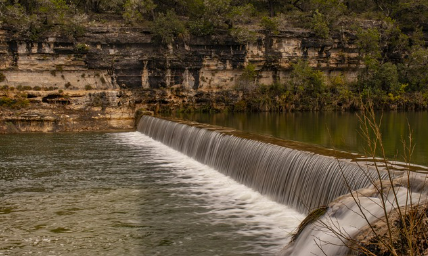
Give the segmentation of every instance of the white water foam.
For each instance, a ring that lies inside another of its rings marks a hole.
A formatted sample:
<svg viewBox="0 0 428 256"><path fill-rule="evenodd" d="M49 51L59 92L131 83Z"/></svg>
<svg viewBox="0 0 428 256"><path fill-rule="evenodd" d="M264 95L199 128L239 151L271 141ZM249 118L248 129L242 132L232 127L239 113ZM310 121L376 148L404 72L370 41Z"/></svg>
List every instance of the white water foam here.
<svg viewBox="0 0 428 256"><path fill-rule="evenodd" d="M211 221L216 222L241 225L243 227L242 234L261 233L270 244L275 243L277 248L271 248L271 252L277 252L290 240L290 235L296 228L305 216L286 206L275 202L255 191L239 183L217 171L190 158L139 132L115 134L124 144L147 148L154 152L152 161L157 162L165 162L165 167L170 167L177 172L173 182L190 185L181 189L192 192L190 196L201 198L208 202L209 208L208 214L219 216ZM262 245L264 241L260 241Z"/></svg>

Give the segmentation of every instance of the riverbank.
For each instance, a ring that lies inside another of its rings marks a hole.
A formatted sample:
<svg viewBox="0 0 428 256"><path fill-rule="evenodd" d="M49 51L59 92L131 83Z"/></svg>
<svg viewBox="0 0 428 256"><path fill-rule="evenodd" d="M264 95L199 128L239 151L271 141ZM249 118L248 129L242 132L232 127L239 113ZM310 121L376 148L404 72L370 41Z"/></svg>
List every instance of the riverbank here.
<svg viewBox="0 0 428 256"><path fill-rule="evenodd" d="M345 112L360 111L370 104L378 110L387 111L418 111L428 109L428 97L420 93L407 93L395 98L379 95L371 98L360 96L356 93L349 92L346 99L337 94L328 93L314 97L294 95L289 91L272 86L259 86L252 91L232 90L212 90L208 91L188 90L181 87L156 89L130 89L120 88L95 89L91 88L83 89L76 88L66 89L60 89L53 87L14 87L2 86L0 92L0 133L33 132L48 132L126 130L134 129L136 117L144 110L154 114L171 115L184 115L198 113L206 114L223 113L262 113L315 112Z"/></svg>
<svg viewBox="0 0 428 256"><path fill-rule="evenodd" d="M77 90L28 90L24 91L14 90L2 90L0 93L1 112L0 113L0 133L41 132L64 132L103 131L120 131L132 130L134 127L134 111L131 98L131 94L123 90L93 90L89 91Z"/></svg>

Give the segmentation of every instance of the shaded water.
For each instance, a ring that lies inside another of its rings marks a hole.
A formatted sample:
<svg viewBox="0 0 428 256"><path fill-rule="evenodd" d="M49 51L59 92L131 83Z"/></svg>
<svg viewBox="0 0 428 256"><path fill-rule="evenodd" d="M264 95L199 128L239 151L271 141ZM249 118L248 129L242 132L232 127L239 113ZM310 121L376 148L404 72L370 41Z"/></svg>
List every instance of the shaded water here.
<svg viewBox="0 0 428 256"><path fill-rule="evenodd" d="M273 202L248 188L201 164L137 132L125 133L33 134L0 136L0 255L27 255L31 254L46 255L272 255L280 250L303 216L284 206Z"/></svg>
<svg viewBox="0 0 428 256"><path fill-rule="evenodd" d="M199 122L212 124L229 127L249 132L269 135L284 139L299 141L323 146L329 148L335 148L351 152L365 153L366 143L359 134L360 130L360 124L357 113L325 112L297 112L295 113L237 113L205 114L179 114L178 117ZM409 134L409 124L413 134L415 149L411 161L412 163L424 165L428 166L428 118L428 112L387 112L385 113L376 113L379 121L382 115L381 130L387 157L402 161L403 150L402 139L406 139Z"/></svg>

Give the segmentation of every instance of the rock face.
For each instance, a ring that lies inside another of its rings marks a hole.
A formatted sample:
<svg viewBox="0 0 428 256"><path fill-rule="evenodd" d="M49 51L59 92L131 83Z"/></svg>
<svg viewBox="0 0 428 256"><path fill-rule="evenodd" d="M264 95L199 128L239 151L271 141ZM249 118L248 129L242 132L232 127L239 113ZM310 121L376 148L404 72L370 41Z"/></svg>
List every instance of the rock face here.
<svg viewBox="0 0 428 256"><path fill-rule="evenodd" d="M89 24L84 35L76 39L69 38L53 33L34 41L26 40L13 34L12 30L4 27L0 29L0 87L3 92L0 96L8 98L11 94L29 99L31 111L1 111L2 131L57 131L80 130L100 130L102 125L108 128L127 129L132 126L128 121L133 119L136 110L142 107L156 111L164 103L173 108L191 104L196 105L227 105L227 102L239 100L240 94L232 89L238 84L246 66L250 64L257 70L256 83L267 84L286 81L291 68L291 64L302 58L306 59L311 66L324 72L326 76L334 76L340 74L348 80L354 80L360 67L358 52L351 34L343 33L329 40L315 38L311 32L300 29L286 28L277 35L268 34L259 30L257 42L245 45L238 44L230 36L193 37L168 45L163 45L156 42L148 29L140 27L130 27L108 24ZM101 123L100 119L111 120L109 124ZM94 120L98 120L99 125L95 125ZM85 119L93 121L87 123Z"/></svg>
<svg viewBox="0 0 428 256"><path fill-rule="evenodd" d="M57 132L80 131L90 131L129 130L134 128L134 104L132 98L132 94L123 90L94 90L90 91L68 90L60 93L56 91L24 91L28 99L20 100L28 107L20 109L3 109L0 113L0 133L35 132ZM17 95L23 92L9 91L3 91L0 91L0 98L19 99Z"/></svg>
<svg viewBox="0 0 428 256"><path fill-rule="evenodd" d="M291 68L291 64L304 57L312 67L324 71L326 75L342 74L349 80L354 79L360 64L353 36L345 32L330 39L318 39L309 31L290 28L277 35L268 35L259 30L257 42L245 45L237 44L229 36L206 37L192 37L187 40L179 40L171 45L166 46L155 42L150 32L145 28L104 25L95 25L87 28L85 35L76 41L56 35L52 35L37 41L28 41L13 37L9 30L0 30L0 70L6 78L0 85L19 86L38 86L83 89L86 85L98 89L113 89L121 87L134 88L166 88L174 86L197 90L207 90L232 88L242 73L244 67L250 63L255 65L258 75L257 79L259 83L266 84L285 80Z"/></svg>

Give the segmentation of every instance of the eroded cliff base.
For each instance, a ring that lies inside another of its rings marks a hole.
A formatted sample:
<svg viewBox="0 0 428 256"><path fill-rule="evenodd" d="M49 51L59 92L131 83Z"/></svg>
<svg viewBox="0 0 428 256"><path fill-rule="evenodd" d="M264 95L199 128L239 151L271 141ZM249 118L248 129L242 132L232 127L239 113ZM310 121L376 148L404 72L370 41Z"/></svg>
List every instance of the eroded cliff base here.
<svg viewBox="0 0 428 256"><path fill-rule="evenodd" d="M58 132L81 131L99 131L122 130L131 130L134 126L134 109L130 93L122 90L105 90L99 91L95 90L91 91L71 90L33 91L3 90L0 94L0 100L2 104L0 115L0 133L39 132Z"/></svg>

